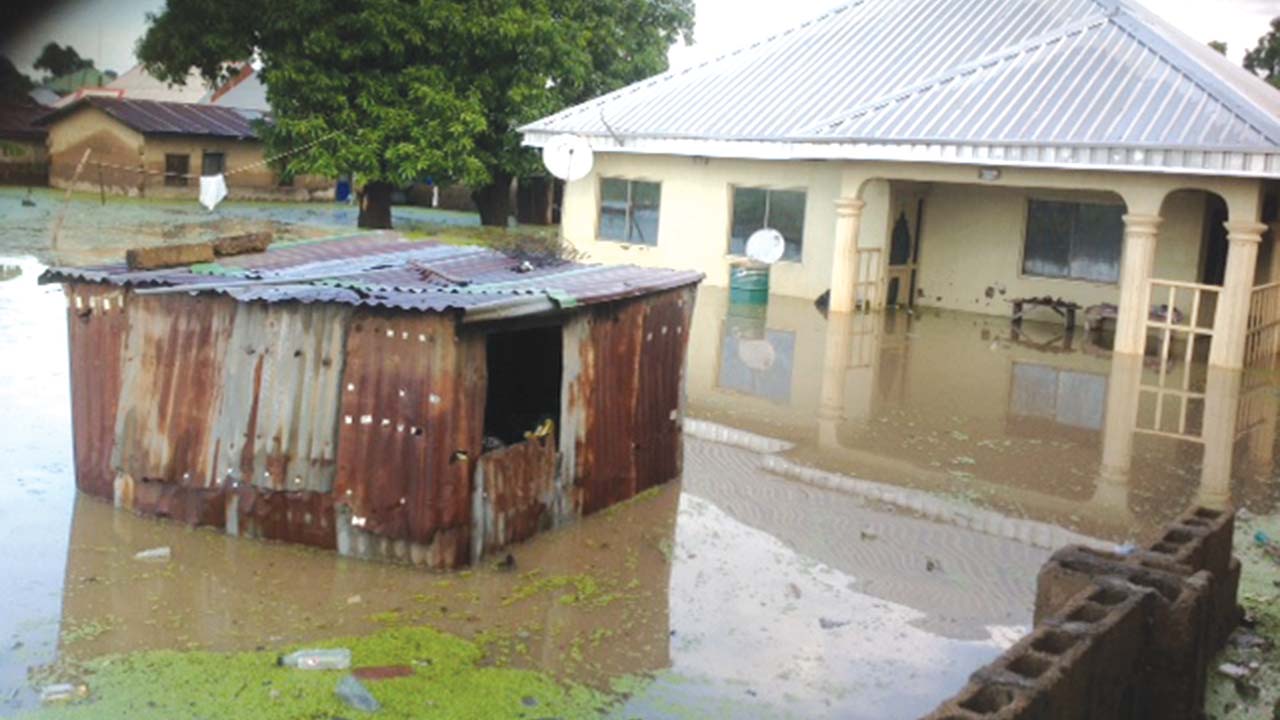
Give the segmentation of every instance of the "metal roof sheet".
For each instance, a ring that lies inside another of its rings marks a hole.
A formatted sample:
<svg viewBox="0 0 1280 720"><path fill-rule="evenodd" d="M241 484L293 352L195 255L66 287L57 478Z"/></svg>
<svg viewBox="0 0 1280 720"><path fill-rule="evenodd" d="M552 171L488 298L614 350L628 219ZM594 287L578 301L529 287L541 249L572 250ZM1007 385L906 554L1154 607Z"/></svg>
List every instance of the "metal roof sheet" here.
<svg viewBox="0 0 1280 720"><path fill-rule="evenodd" d="M254 121L267 120L267 114L259 111L207 105L122 98L88 95L41 118L39 124L46 125L82 107L89 106L99 109L129 127L143 134L187 135L243 139L257 139Z"/></svg>
<svg viewBox="0 0 1280 720"><path fill-rule="evenodd" d="M530 145L565 131L590 136L599 148L644 152L683 147L698 155L696 140L747 143L877 145L940 144L956 146L1033 145L1044 147L1083 146L1113 150L1227 151L1265 154L1268 172L1280 173L1280 94L1242 69L1234 67L1129 0L857 0L798 27L701 65L656 76L522 127ZM1103 152L1102 164L1123 164L1133 160L1128 152ZM654 138L685 142L653 143Z"/></svg>
<svg viewBox="0 0 1280 720"><path fill-rule="evenodd" d="M697 272L619 265L596 265L557 261L533 265L486 248L409 241L388 230L277 245L261 253L222 258L214 263L147 271L131 271L122 263L85 267L54 267L45 272L43 282L78 280L139 288L141 292L223 293L242 301L333 303L428 312L460 311L470 320L527 315L645 295L697 283L703 276Z"/></svg>
<svg viewBox="0 0 1280 720"><path fill-rule="evenodd" d="M45 138L47 134L46 128L36 125L37 121L50 110L33 102L5 102L0 104L0 138L23 140L40 140Z"/></svg>

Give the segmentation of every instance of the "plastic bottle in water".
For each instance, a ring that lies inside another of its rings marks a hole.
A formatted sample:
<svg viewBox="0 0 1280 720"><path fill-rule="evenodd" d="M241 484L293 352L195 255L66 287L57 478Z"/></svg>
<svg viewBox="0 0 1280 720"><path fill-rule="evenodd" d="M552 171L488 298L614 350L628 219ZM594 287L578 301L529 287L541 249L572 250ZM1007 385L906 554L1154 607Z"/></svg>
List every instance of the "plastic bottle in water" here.
<svg viewBox="0 0 1280 720"><path fill-rule="evenodd" d="M346 669L351 666L351 650L344 648L333 648L331 649L302 649L279 658L279 665L287 667L309 670L329 670Z"/></svg>

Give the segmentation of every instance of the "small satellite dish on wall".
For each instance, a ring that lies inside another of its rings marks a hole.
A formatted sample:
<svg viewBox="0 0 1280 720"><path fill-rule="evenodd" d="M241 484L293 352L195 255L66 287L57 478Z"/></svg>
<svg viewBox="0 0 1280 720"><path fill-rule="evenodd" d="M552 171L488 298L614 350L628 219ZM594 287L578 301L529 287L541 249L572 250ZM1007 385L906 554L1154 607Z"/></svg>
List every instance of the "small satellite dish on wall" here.
<svg viewBox="0 0 1280 720"><path fill-rule="evenodd" d="M764 264L771 265L781 259L785 251L785 238L778 230L770 228L763 228L754 232L748 239L746 245L746 254L752 260Z"/></svg>
<svg viewBox="0 0 1280 720"><path fill-rule="evenodd" d="M567 182L571 182L582 178L589 174L593 165L593 153L588 142L580 136L569 134L555 136L543 147L542 156L544 165L553 176Z"/></svg>

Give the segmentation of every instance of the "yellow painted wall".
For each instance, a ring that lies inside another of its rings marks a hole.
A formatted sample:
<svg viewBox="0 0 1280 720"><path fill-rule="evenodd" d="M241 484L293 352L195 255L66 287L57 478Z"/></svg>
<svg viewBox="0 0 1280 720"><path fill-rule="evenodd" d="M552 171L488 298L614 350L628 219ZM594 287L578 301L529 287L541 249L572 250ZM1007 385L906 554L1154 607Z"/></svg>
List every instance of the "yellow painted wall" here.
<svg viewBox="0 0 1280 720"><path fill-rule="evenodd" d="M707 282L721 287L728 284L731 185L806 190L805 224L801 262L780 262L772 268L771 285L775 292L790 295L815 297L828 286L836 201L841 175L837 164L818 162L779 162L706 159L669 156L632 156L600 153L590 176L567 185L563 230L566 238L591 261L695 269L707 274ZM629 245L597 239L600 177L611 177L662 182L657 247Z"/></svg>
<svg viewBox="0 0 1280 720"><path fill-rule="evenodd" d="M166 154L184 154L190 156L188 173L200 174L203 151L225 153L227 171L262 162L265 147L260 141L188 136L144 136L98 109L86 105L50 125L48 141L51 162L50 183L55 187L97 192L100 178L110 192L151 197L196 197L199 182L193 178L185 187L166 186L163 177ZM333 182L318 176L297 176L292 186L280 188L276 173L268 167L261 166L229 176L227 181L230 199L292 199L299 200L332 198ZM87 147L92 150L87 165L73 184L74 170ZM100 161L104 168L100 176L97 165Z"/></svg>
<svg viewBox="0 0 1280 720"><path fill-rule="evenodd" d="M1022 264L1028 202L1031 198L1040 199L1123 204L1118 196L1099 193L939 184L933 186L926 195L918 286L923 293L918 299L918 305L1002 315L1010 313L1009 298L1050 296L1059 297L1085 305L1118 302L1119 284L1023 275ZM1157 248L1154 278L1197 282L1204 219L1205 195L1199 191L1176 192L1166 203ZM1039 310L1032 316L1052 318L1051 311Z"/></svg>
<svg viewBox="0 0 1280 720"><path fill-rule="evenodd" d="M706 274L706 285L728 285L731 187L735 185L807 190L802 262L778 262L770 274L773 294L812 299L829 289L834 242L835 200L852 186L864 202L858 246L885 248L896 216L904 211L915 234L915 200L923 196L925 204L921 242L918 304L1000 315L1009 313L1008 297L1053 295L1085 305L1118 301L1118 285L1022 276L1021 267L1027 200L1033 197L1123 202L1116 193L1062 189L1035 190L1010 184L1064 188L1105 186L1132 191L1132 197L1163 197L1160 187L1176 188L1181 180L1148 175L1042 170L1008 170L997 184L960 184L977 175L964 168L906 164L744 160L599 153L591 174L567 186L563 227L564 237L591 261L696 269ZM601 177L654 181L662 183L657 247L629 245L597 239ZM1166 196L1154 277L1175 280L1198 280L1206 198L1202 191L1180 191ZM1220 184L1245 197L1249 188L1231 179L1191 179L1189 187ZM878 173L895 180L875 179Z"/></svg>

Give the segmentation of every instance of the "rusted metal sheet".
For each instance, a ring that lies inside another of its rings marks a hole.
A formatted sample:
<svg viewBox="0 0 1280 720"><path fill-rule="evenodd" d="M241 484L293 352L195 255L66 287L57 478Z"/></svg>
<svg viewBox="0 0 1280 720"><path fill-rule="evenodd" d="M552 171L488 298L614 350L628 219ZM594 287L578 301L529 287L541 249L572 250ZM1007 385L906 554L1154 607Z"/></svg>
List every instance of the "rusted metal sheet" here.
<svg viewBox="0 0 1280 720"><path fill-rule="evenodd" d="M547 435L533 438L482 455L476 465L473 506L472 563L478 562L484 555L497 549L528 538L553 526L552 509L556 492L557 455L553 436Z"/></svg>
<svg viewBox="0 0 1280 720"><path fill-rule="evenodd" d="M681 471L682 451L682 434L680 424L683 414L685 356L694 296L693 289L681 289L647 299L640 358L634 441L636 481L635 491L639 492L679 476Z"/></svg>
<svg viewBox="0 0 1280 720"><path fill-rule="evenodd" d="M231 299L173 295L165 296L131 296L127 305L129 327L125 348L125 360L115 430L116 445L111 464L127 479L178 483L190 487L209 487L218 484L210 462L212 432L223 388L223 364L237 306Z"/></svg>
<svg viewBox="0 0 1280 720"><path fill-rule="evenodd" d="M109 286L71 282L64 288L68 301L68 329L74 448L77 486L84 492L106 499L112 499L115 472L110 464L115 443L116 415L120 392L122 362L128 323L125 305L126 289Z"/></svg>
<svg viewBox="0 0 1280 720"><path fill-rule="evenodd" d="M636 475L633 447L635 414L638 388L638 371L645 306L637 301L590 311L590 338L580 346L581 366L576 399L584 405L585 415L578 430L579 442L576 448L577 482L581 492L580 510L585 515L635 495Z"/></svg>
<svg viewBox="0 0 1280 720"><path fill-rule="evenodd" d="M224 528L226 519L226 496L222 488L190 487L164 481L148 479L124 480L117 484L116 500L118 505L146 515L171 519L191 525Z"/></svg>
<svg viewBox="0 0 1280 720"><path fill-rule="evenodd" d="M335 500L349 509L353 538L365 534L418 547L409 554L426 555L447 568L467 563L470 555L469 532L471 520L471 459L479 456L483 418L485 359L482 335L455 336L453 317L358 310L351 319L343 378ZM364 544L380 552L402 552L372 540Z"/></svg>
<svg viewBox="0 0 1280 720"><path fill-rule="evenodd" d="M223 368L221 401L211 445L209 464L223 481L246 483L265 489L329 493L332 489L336 466L338 424L346 328L352 311L349 307L324 305L279 306L262 304L238 304Z"/></svg>
<svg viewBox="0 0 1280 720"><path fill-rule="evenodd" d="M332 495L322 492L292 492L265 490L250 485L242 484L228 492L227 509L227 533L241 536L298 543L326 549L336 549L335 516Z"/></svg>

